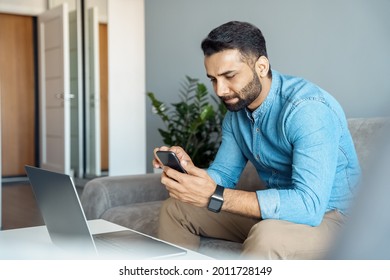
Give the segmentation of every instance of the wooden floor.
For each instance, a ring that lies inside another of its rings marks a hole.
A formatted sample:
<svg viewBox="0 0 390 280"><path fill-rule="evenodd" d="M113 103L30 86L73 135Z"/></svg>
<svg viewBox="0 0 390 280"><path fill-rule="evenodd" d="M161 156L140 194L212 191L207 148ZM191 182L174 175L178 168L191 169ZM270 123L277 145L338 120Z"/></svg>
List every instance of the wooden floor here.
<svg viewBox="0 0 390 280"><path fill-rule="evenodd" d="M27 181L23 181L21 182L16 182L4 183L3 181L2 188L2 230L19 228L43 225L44 223L42 216L36 202L30 183ZM80 194L83 188L77 188Z"/></svg>

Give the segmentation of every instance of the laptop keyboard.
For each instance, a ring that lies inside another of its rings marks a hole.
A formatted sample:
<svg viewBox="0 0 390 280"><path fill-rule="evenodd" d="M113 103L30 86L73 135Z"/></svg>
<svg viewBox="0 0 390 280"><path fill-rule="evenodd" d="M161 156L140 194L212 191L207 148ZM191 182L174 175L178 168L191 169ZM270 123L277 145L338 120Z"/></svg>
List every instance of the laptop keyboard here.
<svg viewBox="0 0 390 280"><path fill-rule="evenodd" d="M98 252L107 253L114 253L119 254L128 253L126 254L133 252L134 254L134 251L129 248L128 249L129 245L128 243L124 244L118 244L121 242L116 242L110 238L104 236L104 235L100 235L98 236L94 236L94 241L97 248Z"/></svg>

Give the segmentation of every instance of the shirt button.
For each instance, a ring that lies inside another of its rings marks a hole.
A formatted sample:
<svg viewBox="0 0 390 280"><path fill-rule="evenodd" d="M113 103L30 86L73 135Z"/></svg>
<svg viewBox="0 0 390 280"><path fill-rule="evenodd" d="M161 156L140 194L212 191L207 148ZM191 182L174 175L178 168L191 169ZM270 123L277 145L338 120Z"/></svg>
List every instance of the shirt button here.
<svg viewBox="0 0 390 280"><path fill-rule="evenodd" d="M260 129L258 128L256 128L256 132L260 132Z"/></svg>

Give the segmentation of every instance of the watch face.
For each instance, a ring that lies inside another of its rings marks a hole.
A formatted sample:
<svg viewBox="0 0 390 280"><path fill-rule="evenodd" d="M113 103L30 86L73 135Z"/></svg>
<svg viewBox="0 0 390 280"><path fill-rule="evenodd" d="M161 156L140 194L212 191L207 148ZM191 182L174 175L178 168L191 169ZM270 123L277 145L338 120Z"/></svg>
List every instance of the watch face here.
<svg viewBox="0 0 390 280"><path fill-rule="evenodd" d="M212 198L209 203L208 208L210 210L215 212L219 212L221 208L222 204L222 201L215 199Z"/></svg>
<svg viewBox="0 0 390 280"><path fill-rule="evenodd" d="M218 213L221 209L224 201L223 197L224 187L217 185L214 193L211 197L208 206L208 210Z"/></svg>

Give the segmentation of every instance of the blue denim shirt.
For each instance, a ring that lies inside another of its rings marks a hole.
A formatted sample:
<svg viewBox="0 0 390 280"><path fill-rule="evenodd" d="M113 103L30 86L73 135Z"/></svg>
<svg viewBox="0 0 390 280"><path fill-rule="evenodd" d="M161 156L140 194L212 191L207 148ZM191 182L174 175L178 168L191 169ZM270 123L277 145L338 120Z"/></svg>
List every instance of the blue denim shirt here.
<svg viewBox="0 0 390 280"><path fill-rule="evenodd" d="M263 219L278 219L315 226L320 224L325 212L336 209L344 214L360 177L360 169L357 156L344 113L338 102L329 94L317 86L301 78L284 75L272 70L272 84L268 95L259 108L252 112L246 109L236 112L228 112L223 122L222 142L214 161L208 169L208 173L216 183L228 188L234 188L248 160L253 163L260 177L266 183L267 189L256 191Z"/></svg>

